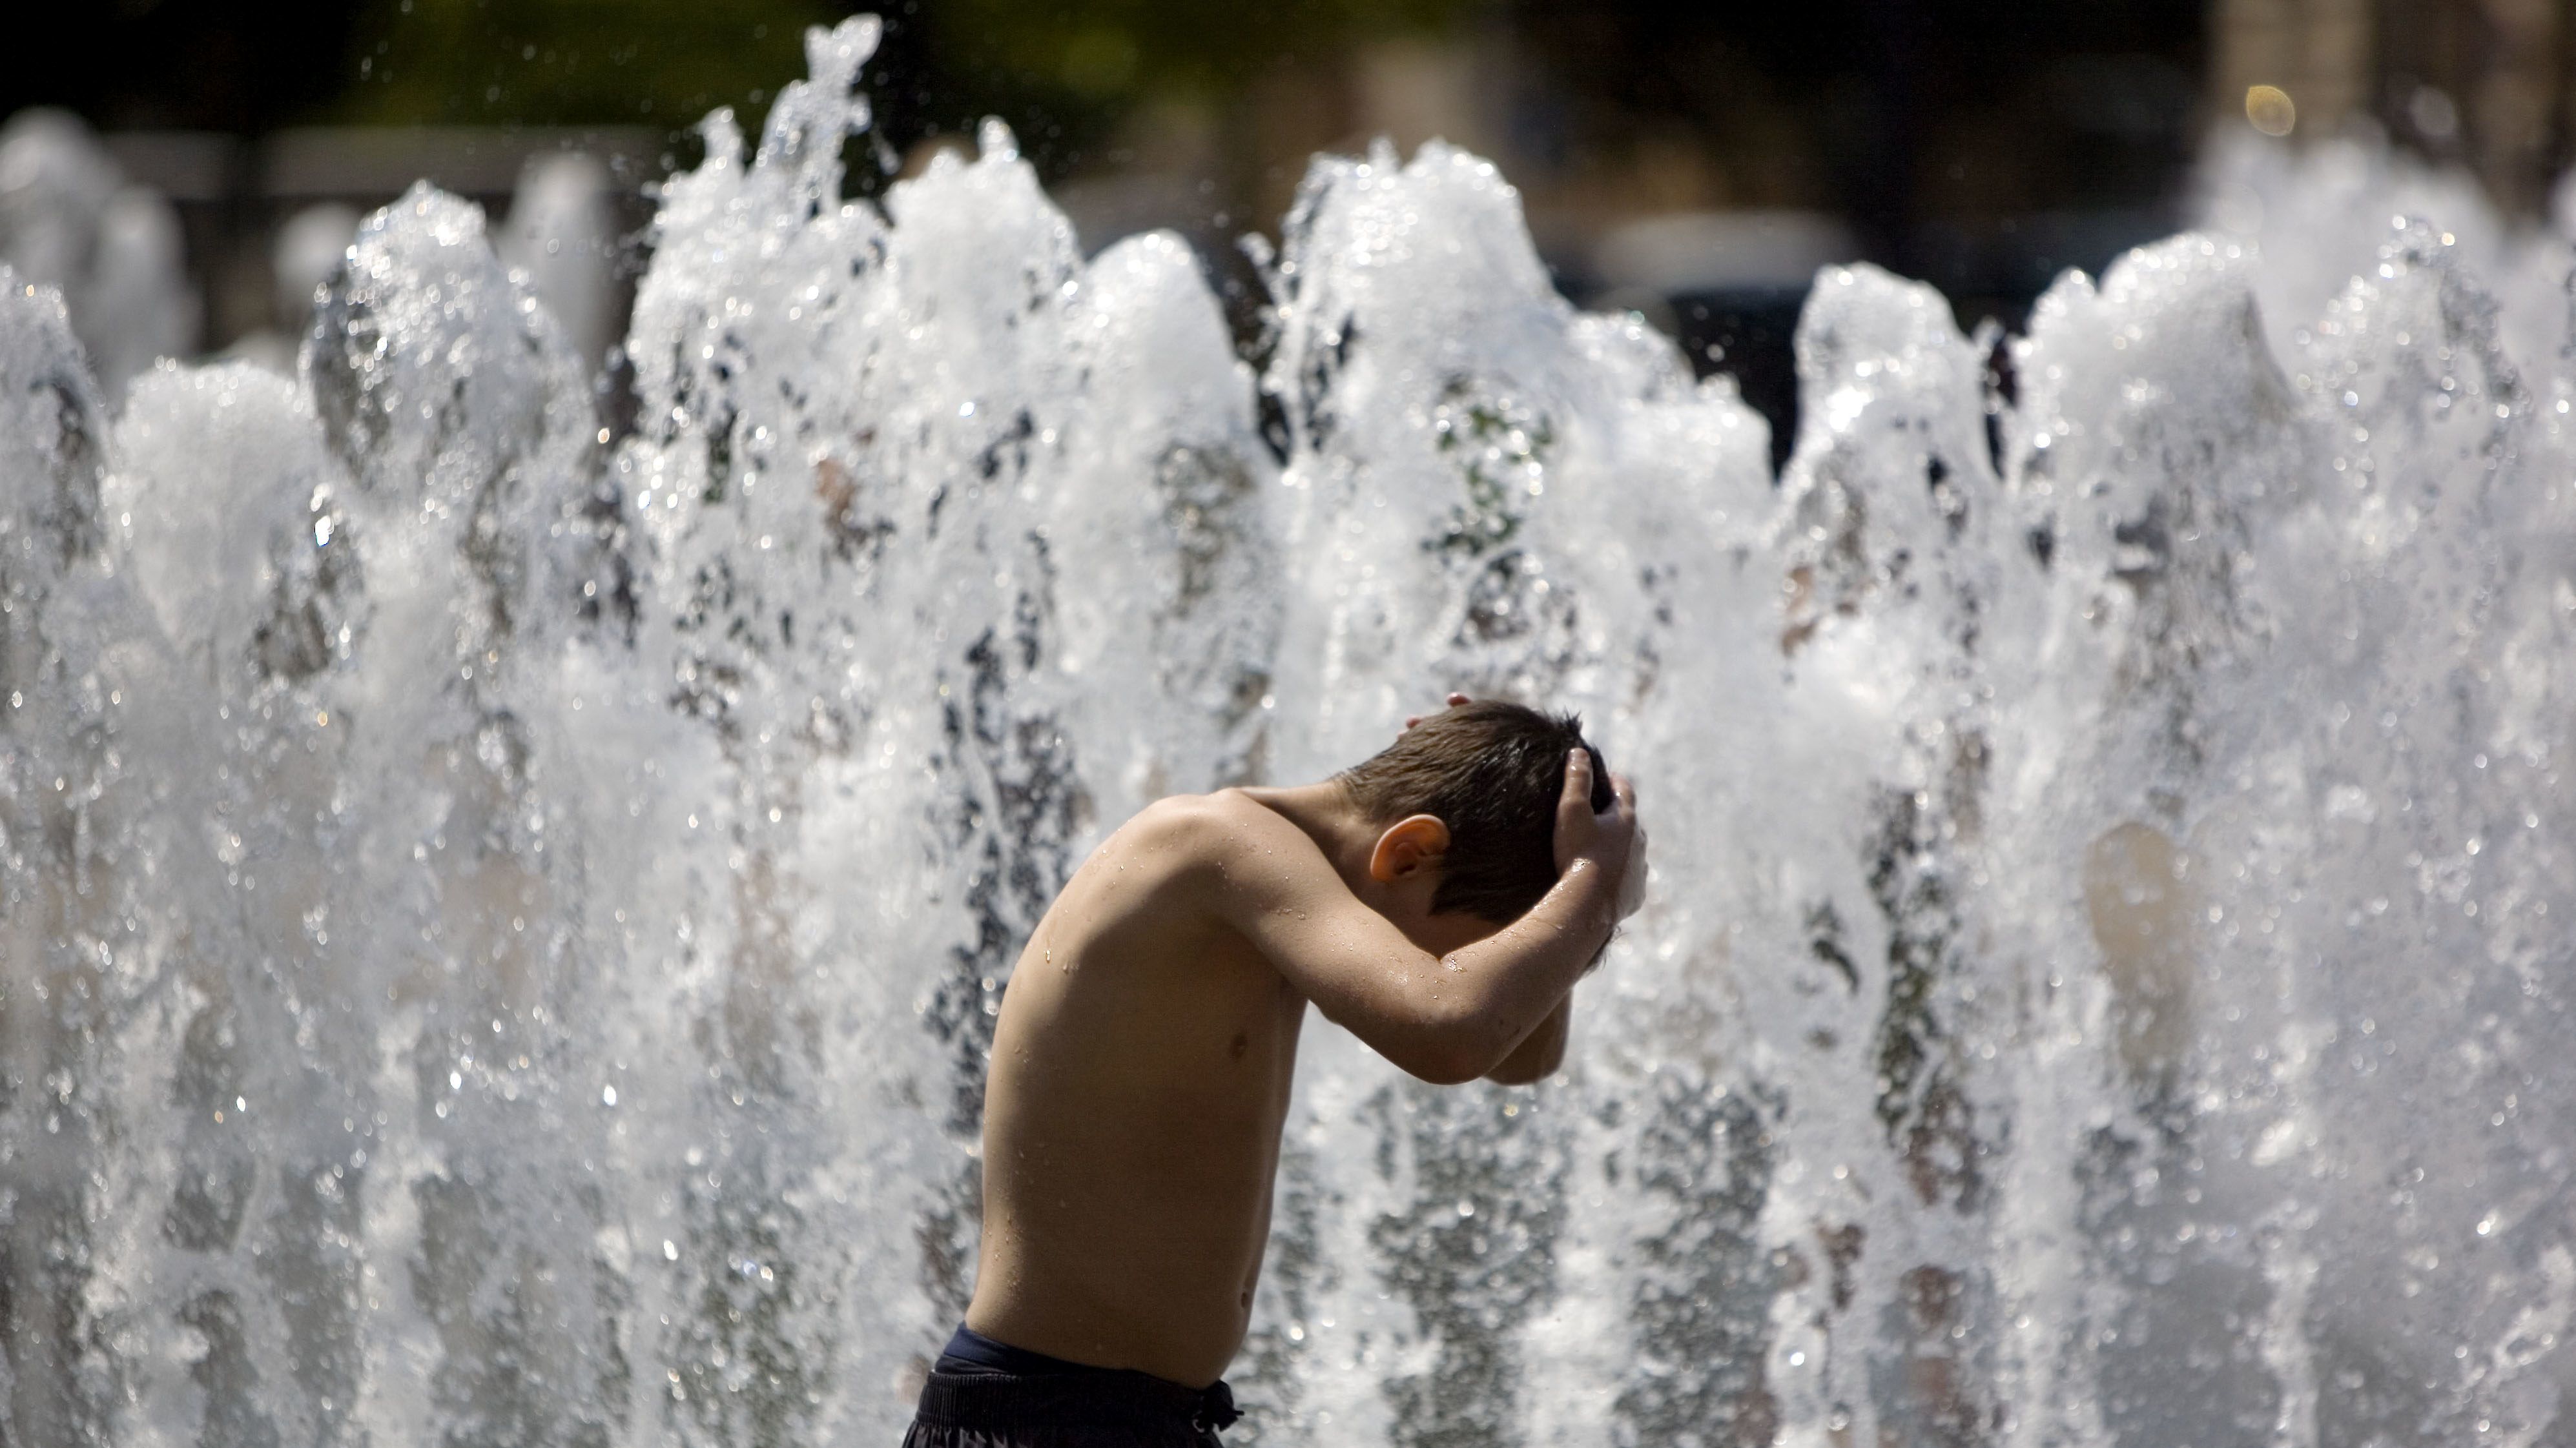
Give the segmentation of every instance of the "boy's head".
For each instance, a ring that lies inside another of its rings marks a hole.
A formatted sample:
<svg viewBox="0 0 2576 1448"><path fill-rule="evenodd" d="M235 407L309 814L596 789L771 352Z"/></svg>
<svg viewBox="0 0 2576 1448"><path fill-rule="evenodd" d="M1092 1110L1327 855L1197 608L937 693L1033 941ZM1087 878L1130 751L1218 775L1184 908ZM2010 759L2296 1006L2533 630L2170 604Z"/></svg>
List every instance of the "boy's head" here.
<svg viewBox="0 0 2576 1448"><path fill-rule="evenodd" d="M1380 754L1335 776L1359 810L1382 827L1419 815L1435 816L1447 829L1447 848L1440 852L1440 879L1430 907L1434 913L1465 913L1496 925L1508 924L1533 907L1555 883L1554 824L1569 752L1579 745L1592 754L1594 810L1611 807L1611 775L1598 750L1583 738L1575 715L1549 715L1512 703L1475 700L1422 720Z"/></svg>

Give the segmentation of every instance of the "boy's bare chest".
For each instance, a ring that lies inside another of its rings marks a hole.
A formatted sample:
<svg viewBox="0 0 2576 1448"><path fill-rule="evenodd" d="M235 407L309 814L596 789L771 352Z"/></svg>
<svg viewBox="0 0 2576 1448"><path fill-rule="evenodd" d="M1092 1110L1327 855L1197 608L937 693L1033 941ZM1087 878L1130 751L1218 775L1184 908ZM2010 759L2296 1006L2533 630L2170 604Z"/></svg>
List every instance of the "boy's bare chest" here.
<svg viewBox="0 0 2576 1448"><path fill-rule="evenodd" d="M1031 1087L1095 1090L1133 1109L1152 1097L1229 1117L1245 1113L1274 1118L1282 1110L1307 1002L1239 935L1215 922L1156 920L1151 913L1083 908L1089 903L1069 893L1034 936L1008 988L996 1039L995 1086L1003 1086L1006 1062L1028 1066Z"/></svg>
<svg viewBox="0 0 2576 1448"><path fill-rule="evenodd" d="M1158 932L1122 924L1086 931L1078 914L1040 927L1006 991L986 1097L986 1184L990 1202L1033 1239L1053 1240L1069 1254L1123 1256L1125 1242L1196 1279L1229 1304L1258 1262L1306 1002L1240 938L1225 930Z"/></svg>

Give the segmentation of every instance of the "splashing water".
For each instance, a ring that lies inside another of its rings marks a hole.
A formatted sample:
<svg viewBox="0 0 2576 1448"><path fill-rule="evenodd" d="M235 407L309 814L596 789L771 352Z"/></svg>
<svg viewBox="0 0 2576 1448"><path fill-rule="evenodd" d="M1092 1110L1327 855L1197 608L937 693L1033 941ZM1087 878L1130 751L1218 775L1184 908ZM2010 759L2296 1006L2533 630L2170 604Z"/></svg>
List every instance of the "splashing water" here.
<svg viewBox="0 0 2576 1448"><path fill-rule="evenodd" d="M186 276L181 221L167 199L147 186L126 184L116 161L81 121L64 111L33 106L0 125L0 264L16 271L19 282L47 286L69 302L69 324L82 345L90 372L114 403L122 399L127 384L158 357L191 350L201 305Z"/></svg>
<svg viewBox="0 0 2576 1448"><path fill-rule="evenodd" d="M1446 686L1580 706L1658 821L1653 899L1582 999L1569 1073L1538 1091L1421 1087L1337 1032L1310 1032L1256 1329L1237 1368L1250 1441L1332 1445L2541 1443L2576 1377L2576 1076L2564 1063L2575 909L2576 550L2563 244L2508 237L2478 206L2355 153L2221 158L2211 233L2180 236L2050 290L2022 338L1962 337L1938 294L1862 266L1823 273L1798 335L1804 433L1775 485L1759 419L1635 319L1579 314L1551 292L1503 178L1457 150L1318 162L1286 227L1263 369L1240 362L1193 256L1169 236L1134 237L1088 261L1000 127L872 207L840 196L869 21L812 38L755 148L718 114L704 165L667 185L629 339L641 422L611 448L577 346L494 255L477 210L422 187L369 221L327 291L293 383L244 366L148 372L112 422L53 294L10 279L0 328L0 1439L31 1444L796 1444L893 1440L921 1364L970 1288L982 1055L1015 948L1087 844L1159 793L1316 776L1377 748Z"/></svg>

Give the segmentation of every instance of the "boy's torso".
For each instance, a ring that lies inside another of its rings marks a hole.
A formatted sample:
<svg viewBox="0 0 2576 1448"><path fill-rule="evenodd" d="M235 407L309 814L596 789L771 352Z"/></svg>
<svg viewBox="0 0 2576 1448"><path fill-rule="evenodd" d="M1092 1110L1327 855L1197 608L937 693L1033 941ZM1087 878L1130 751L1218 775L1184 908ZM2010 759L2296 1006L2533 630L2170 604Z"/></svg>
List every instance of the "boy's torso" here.
<svg viewBox="0 0 2576 1448"><path fill-rule="evenodd" d="M1240 793L1163 801L1128 823L1078 869L1035 932L1009 984L995 1037L984 1128L984 1217L978 1285L968 1325L999 1341L1078 1362L1135 1369L1197 1387L1218 1378L1242 1340L1266 1241L1276 1161L1305 1001L1255 948L1204 904L1206 861L1189 842L1234 824L1275 834L1279 818Z"/></svg>

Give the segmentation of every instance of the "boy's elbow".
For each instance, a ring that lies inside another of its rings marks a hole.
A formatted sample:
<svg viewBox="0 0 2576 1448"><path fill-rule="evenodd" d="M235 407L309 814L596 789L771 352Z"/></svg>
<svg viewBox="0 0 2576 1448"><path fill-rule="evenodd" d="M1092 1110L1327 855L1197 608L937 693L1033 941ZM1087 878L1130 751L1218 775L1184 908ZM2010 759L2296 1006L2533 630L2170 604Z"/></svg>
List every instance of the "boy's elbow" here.
<svg viewBox="0 0 2576 1448"><path fill-rule="evenodd" d="M1533 1084L1555 1074L1562 1064L1564 1052L1562 1044L1558 1043L1541 1053L1516 1052L1486 1073L1483 1078L1498 1084L1517 1086Z"/></svg>
<svg viewBox="0 0 2576 1448"><path fill-rule="evenodd" d="M1484 1058L1459 1051L1425 1050L1414 1054L1412 1059L1399 1063L1408 1073L1429 1084L1440 1086L1452 1086L1470 1083L1485 1076L1490 1066Z"/></svg>
<svg viewBox="0 0 2576 1448"><path fill-rule="evenodd" d="M1496 1041L1494 1032L1479 1020L1470 1018L1441 1022L1420 1033L1397 1064L1415 1077L1435 1085L1459 1085L1486 1078L1506 1064L1510 1052L1508 1043Z"/></svg>
<svg viewBox="0 0 2576 1448"><path fill-rule="evenodd" d="M1502 1058L1502 1051L1495 1051L1481 1032L1460 1023L1440 1023L1417 1033L1404 1044L1404 1051L1386 1051L1386 1055L1410 1076L1434 1085L1465 1085L1491 1071Z"/></svg>
<svg viewBox="0 0 2576 1448"><path fill-rule="evenodd" d="M1562 1003L1535 1028L1526 1033L1486 1075L1486 1079L1505 1085L1529 1085L1554 1074L1563 1063L1568 1043L1567 1003Z"/></svg>

